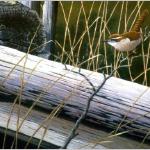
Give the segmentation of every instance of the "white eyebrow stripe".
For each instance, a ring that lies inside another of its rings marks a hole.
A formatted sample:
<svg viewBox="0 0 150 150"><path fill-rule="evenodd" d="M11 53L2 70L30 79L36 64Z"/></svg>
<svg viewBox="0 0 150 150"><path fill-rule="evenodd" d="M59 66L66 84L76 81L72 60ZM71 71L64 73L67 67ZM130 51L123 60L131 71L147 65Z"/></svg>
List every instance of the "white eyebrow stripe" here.
<svg viewBox="0 0 150 150"><path fill-rule="evenodd" d="M111 38L113 39L116 40L114 39L119 39L123 37L114 37L116 38Z"/></svg>

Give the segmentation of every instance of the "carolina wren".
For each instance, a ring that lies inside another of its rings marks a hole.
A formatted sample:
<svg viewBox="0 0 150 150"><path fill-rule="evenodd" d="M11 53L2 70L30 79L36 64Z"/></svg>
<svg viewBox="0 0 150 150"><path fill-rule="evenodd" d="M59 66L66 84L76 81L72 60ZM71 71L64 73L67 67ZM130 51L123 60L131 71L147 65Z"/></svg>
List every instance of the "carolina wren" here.
<svg viewBox="0 0 150 150"><path fill-rule="evenodd" d="M135 49L142 41L142 36L141 38L142 34L140 32L140 27L141 27L143 22L144 22L145 17L149 14L149 12L146 8L142 13L139 18L135 23L132 29L128 32L121 34L113 34L108 38L110 39L103 41L106 42L110 45L114 47L116 50L121 51L131 51Z"/></svg>

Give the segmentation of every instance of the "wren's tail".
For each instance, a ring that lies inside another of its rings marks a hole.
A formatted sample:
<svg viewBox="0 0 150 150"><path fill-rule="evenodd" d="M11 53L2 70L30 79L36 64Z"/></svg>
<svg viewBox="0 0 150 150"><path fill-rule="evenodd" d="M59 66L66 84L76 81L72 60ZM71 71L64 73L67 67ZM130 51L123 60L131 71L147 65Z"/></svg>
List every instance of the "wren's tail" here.
<svg viewBox="0 0 150 150"><path fill-rule="evenodd" d="M149 13L148 9L147 9L143 10L143 11L139 18L135 23L132 29L130 30L133 31L139 32L140 31L140 27L141 27L143 22L144 22L145 17L149 15Z"/></svg>

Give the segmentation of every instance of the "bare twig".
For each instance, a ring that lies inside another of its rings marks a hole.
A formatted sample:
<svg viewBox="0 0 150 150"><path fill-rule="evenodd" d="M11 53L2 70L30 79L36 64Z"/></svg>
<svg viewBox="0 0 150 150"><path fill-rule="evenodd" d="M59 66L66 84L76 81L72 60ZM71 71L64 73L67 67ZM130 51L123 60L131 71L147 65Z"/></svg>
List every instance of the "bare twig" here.
<svg viewBox="0 0 150 150"><path fill-rule="evenodd" d="M81 69L79 67L79 72L73 71L71 72L77 73L85 78L85 79L91 86L92 87L94 92L96 91L96 90L93 84L88 78L87 76L81 73Z"/></svg>
<svg viewBox="0 0 150 150"><path fill-rule="evenodd" d="M85 80L90 84L93 89L93 91L97 91L96 90L94 86L90 80L89 80L87 76L81 73L81 69L80 67L78 72L76 71L70 70L68 69L66 64L64 64L66 70L76 73L84 77Z"/></svg>
<svg viewBox="0 0 150 150"><path fill-rule="evenodd" d="M71 141L76 135L76 131L78 128L82 120L84 120L88 112L90 105L90 104L93 99L93 98L99 91L103 86L107 80L111 77L112 77L112 76L114 72L115 71L117 70L114 70L110 75L106 77L104 73L103 76L104 74L104 79L100 86L95 90L94 90L93 94L90 96L87 102L86 108L85 109L82 114L76 122L69 135L64 144L61 148L66 149L68 145ZM84 74L83 76L85 77ZM95 89L95 87L93 88ZM80 74L81 76L81 73ZM86 78L87 80L87 77ZM88 80L89 82L89 79Z"/></svg>

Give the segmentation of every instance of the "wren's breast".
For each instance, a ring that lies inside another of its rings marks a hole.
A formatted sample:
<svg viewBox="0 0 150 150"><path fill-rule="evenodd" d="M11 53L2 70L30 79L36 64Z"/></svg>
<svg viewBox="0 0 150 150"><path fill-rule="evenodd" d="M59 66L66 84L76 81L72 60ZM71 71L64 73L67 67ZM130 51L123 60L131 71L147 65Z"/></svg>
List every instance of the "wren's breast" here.
<svg viewBox="0 0 150 150"><path fill-rule="evenodd" d="M124 39L120 40L122 41L116 42L111 42L111 41L107 43L112 46L117 50L122 51L130 51L135 49L141 42L142 41L140 37L138 40L129 41L131 40L128 38Z"/></svg>

